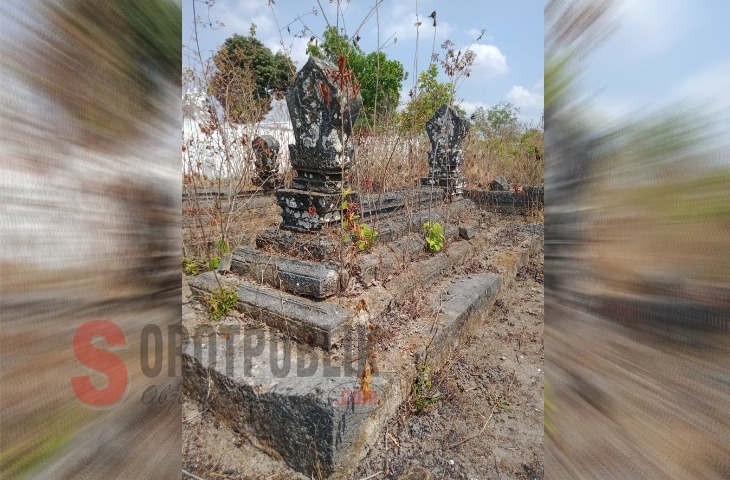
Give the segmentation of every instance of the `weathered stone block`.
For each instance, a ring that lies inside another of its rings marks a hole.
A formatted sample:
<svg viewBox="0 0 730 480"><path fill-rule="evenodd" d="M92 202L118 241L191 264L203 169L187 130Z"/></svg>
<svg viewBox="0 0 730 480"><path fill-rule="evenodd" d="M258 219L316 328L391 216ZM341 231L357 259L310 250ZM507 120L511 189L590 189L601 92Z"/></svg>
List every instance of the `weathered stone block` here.
<svg viewBox="0 0 730 480"><path fill-rule="evenodd" d="M289 256L300 254L319 260L334 259L339 246L330 238L326 236L313 233L303 232L295 232L291 230L277 229L266 229L259 234L256 239L256 246L260 249L268 249Z"/></svg>
<svg viewBox="0 0 730 480"><path fill-rule="evenodd" d="M343 339L355 316L355 312L336 303L315 301L292 295L248 281L239 279L234 281L226 277L225 286L234 285L238 295L237 310L275 329L286 332L292 337L305 344L328 350ZM190 283L191 291L198 296L207 294L220 287L212 272L206 272L193 279Z"/></svg>
<svg viewBox="0 0 730 480"><path fill-rule="evenodd" d="M459 195L463 194L466 184L466 180L463 178L452 178L440 176L436 177L427 177L421 178L421 186L433 186L450 191L452 194Z"/></svg>
<svg viewBox="0 0 730 480"><path fill-rule="evenodd" d="M469 130L469 124L468 120L462 117L450 106L444 104L436 111L434 115L426 124L426 130L430 140L433 152L444 151L451 151L460 149L461 145Z"/></svg>
<svg viewBox="0 0 730 480"><path fill-rule="evenodd" d="M352 166L354 149L351 138L353 127L363 102L358 89L344 63L339 68L321 59L311 57L298 73L293 86L288 89L286 96L296 144L289 144L291 166L298 172L292 183L292 189L277 191L278 204L283 208L281 228L303 231L319 231L323 226L341 220L341 192L347 188L342 175Z"/></svg>
<svg viewBox="0 0 730 480"><path fill-rule="evenodd" d="M256 171L256 175L253 179L253 183L268 188L275 188L281 184L281 180L279 172L279 164L277 159L280 147L280 143L275 137L268 135L263 135L255 138L252 143L253 150L256 158L255 163Z"/></svg>
<svg viewBox="0 0 730 480"><path fill-rule="evenodd" d="M314 262L274 256L245 247L241 247L233 251L231 270L236 274L283 289L289 292L316 298L326 298L336 294L339 290L340 282L340 266L331 262Z"/></svg>
<svg viewBox="0 0 730 480"><path fill-rule="evenodd" d="M468 226L463 226L459 227L459 236L467 240L469 240L473 238L476 234L477 230L477 226L475 225L470 225Z"/></svg>
<svg viewBox="0 0 730 480"><path fill-rule="evenodd" d="M462 173L459 168L463 161L462 143L469 130L469 122L464 118L459 116L455 110L447 105L442 105L425 125L432 149L428 156L430 171L429 176L421 179L421 185L439 186L445 190L448 197L461 194L466 183Z"/></svg>
<svg viewBox="0 0 730 480"><path fill-rule="evenodd" d="M544 200L544 188L524 186L521 191L498 191L470 190L466 191L466 195L478 205L491 211L508 214L526 214L529 208L538 208L542 207Z"/></svg>
<svg viewBox="0 0 730 480"><path fill-rule="evenodd" d="M222 254L220 262L217 271L221 273L229 272L231 268L232 257L232 253L229 252Z"/></svg>
<svg viewBox="0 0 730 480"><path fill-rule="evenodd" d="M512 188L509 183L503 176L499 176L492 181L489 185L490 190L495 191L508 191Z"/></svg>
<svg viewBox="0 0 730 480"><path fill-rule="evenodd" d="M463 163L464 155L463 150L458 150L446 151L441 150L433 152L435 151L428 152L428 156L429 164L432 168L437 167L445 167L458 168Z"/></svg>
<svg viewBox="0 0 730 480"><path fill-rule="evenodd" d="M281 189L276 192L277 203L282 209L282 228L306 231L319 230L324 226L341 220L342 194L330 194L290 189Z"/></svg>
<svg viewBox="0 0 730 480"><path fill-rule="evenodd" d="M298 170L297 175L292 181L291 188L306 191L310 191L334 194L339 194L345 190L347 186L340 173L332 173L310 172L303 170Z"/></svg>

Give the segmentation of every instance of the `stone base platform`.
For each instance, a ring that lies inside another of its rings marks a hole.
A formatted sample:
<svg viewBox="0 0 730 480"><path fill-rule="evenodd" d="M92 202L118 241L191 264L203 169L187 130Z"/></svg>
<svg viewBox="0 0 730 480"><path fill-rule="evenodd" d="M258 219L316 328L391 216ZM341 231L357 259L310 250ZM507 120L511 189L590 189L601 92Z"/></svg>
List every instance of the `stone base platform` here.
<svg viewBox="0 0 730 480"><path fill-rule="evenodd" d="M355 317L355 311L334 302L318 302L282 292L273 288L230 276L219 276L217 281L213 272L207 272L200 275L190 282L190 288L194 295L199 297L208 294L219 287L218 281L226 287L235 287L238 297L237 310L264 324L278 330L286 332L299 342L328 350L335 344L341 341Z"/></svg>
<svg viewBox="0 0 730 480"><path fill-rule="evenodd" d="M309 299L281 291L289 289L324 294L339 289L339 270L337 264L309 262L266 255L249 248L239 248L234 251L231 270L239 275L219 275L217 280L213 272L202 273L189 283L193 292L198 298L219 288L219 282L226 287L235 287L238 293L238 310L271 327L286 331L298 341L328 350L339 344L357 316L357 304L361 298L367 303L371 316L381 314L392 300L404 296L412 289L433 284L447 272L471 258L488 240L488 236L483 232L469 241L454 241L438 255L428 256L418 261L406 261L422 250L425 242L420 234L414 234L378 247L371 253L359 257L354 268L355 277L363 287L371 287L377 282L388 284L379 288L369 288L356 298ZM449 228L446 234L453 240L456 236L457 228ZM400 274L392 282L387 282L396 272Z"/></svg>
<svg viewBox="0 0 730 480"><path fill-rule="evenodd" d="M479 207L491 212L506 214L526 214L531 208L541 208L544 204L544 187L540 187L524 186L521 192L505 191L475 190L464 190L464 196L475 202Z"/></svg>
<svg viewBox="0 0 730 480"><path fill-rule="evenodd" d="M234 430L249 433L262 449L296 470L318 478L346 478L400 404L407 400L412 384L425 364L432 371L437 371L467 334L488 319L490 307L499 294L542 241L541 236L533 236L515 247L496 253L489 258L501 275L482 273L449 278L446 272L461 264L477 251L485 251L486 235L482 232L468 241L455 241L443 252L416 263L387 282L376 282L361 295L318 302L305 300L265 287L238 282L240 298L259 298L259 303L248 312L265 307L280 320L267 322L274 328L240 328L238 334L191 336L183 344L184 391L211 411ZM437 317L411 318L393 348L382 349L365 339L370 326L378 322L388 310L416 288L423 288ZM311 343L324 347L328 342L330 351L295 342L281 331L303 332L306 327L294 327L296 314L302 317L300 325L309 322L311 331L331 332L328 340L321 339ZM217 287L217 281L210 276L197 278L190 286L200 292ZM363 384L362 373L372 370L369 386ZM220 276L222 282L236 282L229 276ZM367 309L356 308L361 299ZM309 314L315 311L320 311L320 318Z"/></svg>
<svg viewBox="0 0 730 480"><path fill-rule="evenodd" d="M407 397L419 367L417 357L394 351L377 363L378 370L371 380L368 399L360 389L360 361L349 363L336 360L306 346L288 344L271 332L257 330L229 336L227 340L214 341L204 338L189 340L183 347L184 369L184 390L191 398L206 401L211 410L234 428L252 433L260 443L294 469L309 475L342 478L353 468L365 445L374 439L375 435ZM440 286L443 292L437 306L441 308L440 329L431 340L426 324L409 339L424 346L429 344L429 368L437 368L468 330L483 321L500 288L500 277L492 275L481 275ZM446 295L447 288L453 295Z"/></svg>
<svg viewBox="0 0 730 480"><path fill-rule="evenodd" d="M377 243L381 244L395 240L412 233L419 233L424 222L429 220L447 225L451 223L446 220L476 207L470 199L459 199L449 204L441 204L442 192L426 190L417 190L416 195L407 197L400 195L384 195L380 198L376 195L362 197L363 212L360 220L378 231ZM259 250L288 257L304 257L321 261L338 261L340 248L338 231L340 226L332 226L334 234L328 235L324 232L306 233L280 229L266 229L256 238L256 245ZM481 223L488 221L489 215L482 215L475 211L472 222Z"/></svg>

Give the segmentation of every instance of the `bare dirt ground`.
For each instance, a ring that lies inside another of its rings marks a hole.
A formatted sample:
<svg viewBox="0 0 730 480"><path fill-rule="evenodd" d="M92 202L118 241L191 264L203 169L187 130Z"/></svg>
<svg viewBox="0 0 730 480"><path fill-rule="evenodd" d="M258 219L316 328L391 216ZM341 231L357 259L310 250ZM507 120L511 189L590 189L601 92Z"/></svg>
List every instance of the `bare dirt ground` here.
<svg viewBox="0 0 730 480"><path fill-rule="evenodd" d="M541 250L501 292L487 323L475 330L439 372L423 372L420 391L413 395L409 403L403 404L360 463L352 478L425 479L543 479L543 322L543 255ZM183 469L193 475L182 478L227 479L304 479L311 478L293 471L275 457L275 452L266 453L244 432L234 432L194 401L183 398ZM457 273L493 270L487 253L464 266ZM184 286L184 312L189 318L201 315L202 311ZM512 241L507 227L502 243ZM527 219L518 219L517 224L529 223Z"/></svg>
<svg viewBox="0 0 730 480"><path fill-rule="evenodd" d="M353 478L358 479L380 472L375 478L428 479L497 479L502 478L543 479L543 292L542 259L541 255L522 269L511 286L503 291L490 316L490 321L467 339L443 369L429 378L431 386L424 394L426 406L418 413L418 397L403 406L387 426L381 438L368 453Z"/></svg>

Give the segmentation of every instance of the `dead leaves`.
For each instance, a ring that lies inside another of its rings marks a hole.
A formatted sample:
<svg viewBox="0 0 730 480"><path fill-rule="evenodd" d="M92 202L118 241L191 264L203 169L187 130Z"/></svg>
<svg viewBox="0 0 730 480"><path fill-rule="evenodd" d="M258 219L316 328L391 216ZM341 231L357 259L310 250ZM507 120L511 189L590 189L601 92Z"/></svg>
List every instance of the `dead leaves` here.
<svg viewBox="0 0 730 480"><path fill-rule="evenodd" d="M361 298L356 306L355 310L357 314L359 314L364 311L369 313L365 300Z"/></svg>
<svg viewBox="0 0 730 480"><path fill-rule="evenodd" d="M359 389L362 394L362 399L364 402L368 402L372 396L371 387L372 389L373 371L369 359L365 363L363 370L360 376L360 384Z"/></svg>
<svg viewBox="0 0 730 480"><path fill-rule="evenodd" d="M331 100L330 91L329 87L323 83L319 82L318 86L323 99L325 100L327 106L329 106Z"/></svg>

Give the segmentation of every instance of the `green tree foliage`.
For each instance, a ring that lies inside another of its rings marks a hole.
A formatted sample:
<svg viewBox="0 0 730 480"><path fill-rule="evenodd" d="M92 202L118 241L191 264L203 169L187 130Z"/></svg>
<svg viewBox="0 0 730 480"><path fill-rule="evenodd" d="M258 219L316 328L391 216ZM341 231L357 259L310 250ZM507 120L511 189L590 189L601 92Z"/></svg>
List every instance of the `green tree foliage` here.
<svg viewBox="0 0 730 480"><path fill-rule="evenodd" d="M471 116L472 123L479 135L482 139L507 138L514 138L519 135L524 127L518 120L519 108L508 102L501 102L486 110L482 107L477 108Z"/></svg>
<svg viewBox="0 0 730 480"><path fill-rule="evenodd" d="M255 37L255 30L252 26L249 37L236 34L226 40L213 58L216 70L210 85L211 92L224 108L228 120L234 123L245 123L258 121L269 111L272 97L280 98L293 82L296 70L290 58L281 52L274 53Z"/></svg>
<svg viewBox="0 0 730 480"><path fill-rule="evenodd" d="M428 69L419 75L418 84L418 95L408 103L403 111L399 114L399 124L402 131L406 133L419 133L425 131L425 124L443 104L452 104L454 99L452 85L447 82L438 82L437 78L438 74L438 69L436 64L431 64ZM465 115L465 113L458 105L454 105L454 109L461 115Z"/></svg>
<svg viewBox="0 0 730 480"><path fill-rule="evenodd" d="M338 33L335 27L331 26L325 30L323 36L324 40L321 44L310 43L307 48L307 53L313 56L327 60L335 64L337 64L340 55L347 57L350 68L353 68L353 64L358 63L356 57L363 56L362 50L357 46L350 44L347 37Z"/></svg>
<svg viewBox="0 0 730 480"><path fill-rule="evenodd" d="M351 43L346 36L339 33L336 28L331 26L326 29L323 36L324 40L321 45L310 44L306 52L313 56L325 59L337 66L340 56L346 57L348 66L352 71L356 81L360 84L363 103L363 108L358 120L358 124L376 125L392 117L398 105L402 83L407 77L403 66L400 62L388 59L382 51L365 54L360 47Z"/></svg>

